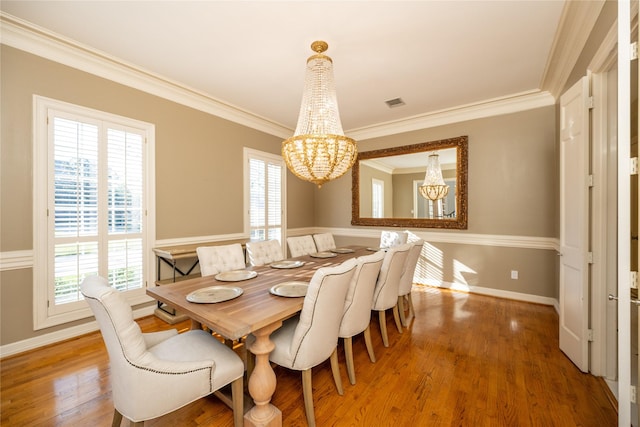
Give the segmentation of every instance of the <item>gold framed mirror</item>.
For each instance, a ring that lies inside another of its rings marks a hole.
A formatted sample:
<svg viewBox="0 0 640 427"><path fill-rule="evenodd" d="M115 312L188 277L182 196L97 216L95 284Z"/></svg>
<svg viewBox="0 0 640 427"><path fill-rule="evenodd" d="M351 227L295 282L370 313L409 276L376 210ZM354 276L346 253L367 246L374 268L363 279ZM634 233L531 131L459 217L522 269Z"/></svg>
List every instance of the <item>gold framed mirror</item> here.
<svg viewBox="0 0 640 427"><path fill-rule="evenodd" d="M358 157L352 169L352 225L395 227L467 229L467 208L468 136L461 136L453 138L358 153ZM424 184L428 160L437 160L446 190L439 192L436 200L431 200L421 195L429 192L419 190Z"/></svg>

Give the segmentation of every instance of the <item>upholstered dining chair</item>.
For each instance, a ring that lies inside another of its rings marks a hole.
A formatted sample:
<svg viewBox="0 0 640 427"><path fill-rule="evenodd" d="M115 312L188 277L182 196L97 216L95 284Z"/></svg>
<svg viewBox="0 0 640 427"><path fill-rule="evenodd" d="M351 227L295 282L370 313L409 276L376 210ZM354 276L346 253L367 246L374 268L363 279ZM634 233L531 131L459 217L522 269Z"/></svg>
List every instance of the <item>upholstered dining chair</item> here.
<svg viewBox="0 0 640 427"><path fill-rule="evenodd" d="M315 426L311 369L330 358L333 376L339 394L343 395L343 390L340 375L337 352L338 334L343 313L341 309L336 310L336 307L343 307L349 286L356 269L357 260L351 259L337 266L319 268L314 274L309 284L300 314L284 322L283 326L272 333L270 338L275 346L270 355L270 361L286 368L302 372L303 395L308 426ZM249 347L255 339L251 334L247 339Z"/></svg>
<svg viewBox="0 0 640 427"><path fill-rule="evenodd" d="M297 257L306 255L317 252L317 250L312 235L306 235L304 236L298 236L288 237L287 241L291 257Z"/></svg>
<svg viewBox="0 0 640 427"><path fill-rule="evenodd" d="M280 242L277 240L273 239L271 240L255 241L246 243L246 248L250 264L253 266L260 266L284 259L282 248Z"/></svg>
<svg viewBox="0 0 640 427"><path fill-rule="evenodd" d="M313 237L317 251L319 252L328 251L334 249L336 249L336 245L332 233L322 233L318 234L314 234Z"/></svg>
<svg viewBox="0 0 640 427"><path fill-rule="evenodd" d="M407 243L408 236L407 232L390 231L382 230L381 234L379 246L381 248L387 248Z"/></svg>
<svg viewBox="0 0 640 427"><path fill-rule="evenodd" d="M240 357L205 331L194 330L179 334L175 329L152 333L142 333L132 314L131 308L118 291L110 286L105 278L97 276L89 276L81 283L81 292L88 303L98 323L109 355L112 396L115 407L113 425L120 426L123 415L137 426L142 426L144 421L164 415L178 409L231 383L235 427L243 426L243 381L244 365Z"/></svg>
<svg viewBox="0 0 640 427"><path fill-rule="evenodd" d="M339 337L344 339L345 356L348 375L351 384L356 384L353 356L352 337L364 332L365 344L372 364L376 361L370 334L371 308L371 303L378 276L386 253L382 250L373 254L357 258L357 267L348 289L344 307L344 312L339 331Z"/></svg>
<svg viewBox="0 0 640 427"><path fill-rule="evenodd" d="M405 266L402 274L400 278L397 305L401 323L404 327L408 327L408 322L414 317L414 311L413 302L411 297L411 293L416 266L424 244L423 239L409 243L411 246L405 262ZM405 300L407 301L409 314L406 316Z"/></svg>
<svg viewBox="0 0 640 427"><path fill-rule="evenodd" d="M393 316L399 333L403 332L399 316L397 304L398 293L400 277L401 277L411 244L404 244L387 249L374 292L372 306L372 310L377 311L378 315L383 343L385 347L389 346L388 336L386 324L386 317L385 313L387 309L393 309Z"/></svg>
<svg viewBox="0 0 640 427"><path fill-rule="evenodd" d="M244 252L241 245L237 243L236 244L212 246L197 247L196 250L200 266L201 275L206 276L215 275L226 271L242 269L246 267Z"/></svg>

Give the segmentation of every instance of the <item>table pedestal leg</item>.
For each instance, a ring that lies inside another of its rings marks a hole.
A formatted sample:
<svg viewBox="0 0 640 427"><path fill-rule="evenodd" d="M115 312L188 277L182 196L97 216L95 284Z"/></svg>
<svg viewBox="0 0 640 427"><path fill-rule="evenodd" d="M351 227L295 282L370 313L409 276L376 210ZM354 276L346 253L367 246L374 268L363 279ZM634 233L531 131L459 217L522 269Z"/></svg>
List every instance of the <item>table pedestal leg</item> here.
<svg viewBox="0 0 640 427"><path fill-rule="evenodd" d="M280 410L270 403L271 398L275 391L276 387L276 377L269 361L269 355L275 346L269 339L270 334L281 326L283 322L277 322L254 332L255 340L249 349L255 356L255 366L249 380L249 392L254 401L255 406L248 411L244 417L244 427L269 427L282 426L282 415Z"/></svg>

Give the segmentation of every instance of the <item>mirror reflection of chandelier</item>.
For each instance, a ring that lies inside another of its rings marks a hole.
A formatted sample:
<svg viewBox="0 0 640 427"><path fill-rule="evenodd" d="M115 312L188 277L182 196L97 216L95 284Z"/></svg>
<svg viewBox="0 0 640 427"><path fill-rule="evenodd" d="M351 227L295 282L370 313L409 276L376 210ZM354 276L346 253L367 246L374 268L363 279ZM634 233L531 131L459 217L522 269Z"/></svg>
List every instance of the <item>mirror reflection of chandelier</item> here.
<svg viewBox="0 0 640 427"><path fill-rule="evenodd" d="M423 185L419 186L419 192L426 199L434 201L442 199L447 196L449 190L449 186L445 184L442 173L439 161L439 155L436 153L429 155L427 165L426 173Z"/></svg>
<svg viewBox="0 0 640 427"><path fill-rule="evenodd" d="M333 66L331 58L322 53L328 49L328 44L323 41L312 42L311 48L316 53L308 58L303 96L297 126L293 137L282 142L282 155L290 171L299 178L315 183L320 187L324 183L344 175L354 164L357 154L356 142L351 138L345 137L340 119L333 76Z"/></svg>

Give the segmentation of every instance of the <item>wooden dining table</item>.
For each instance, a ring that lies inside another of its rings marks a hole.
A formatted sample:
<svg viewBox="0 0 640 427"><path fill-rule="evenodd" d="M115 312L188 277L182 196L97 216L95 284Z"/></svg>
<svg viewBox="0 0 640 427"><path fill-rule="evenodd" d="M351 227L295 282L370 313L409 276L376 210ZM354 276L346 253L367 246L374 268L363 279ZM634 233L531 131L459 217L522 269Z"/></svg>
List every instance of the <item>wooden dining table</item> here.
<svg viewBox="0 0 640 427"><path fill-rule="evenodd" d="M347 246L343 248L354 250L349 253L337 253L331 258L319 258L308 255L289 259L304 262L302 266L295 268L274 268L269 265L248 268L245 270L257 272L257 276L246 280L230 282L217 280L214 276L201 277L147 289L148 295L174 308L192 319L192 325L205 325L225 338L232 340L237 340L251 333L257 338L248 350L255 355L255 366L248 382L248 390L255 404L245 415L245 426L282 426L282 416L280 410L270 403L276 388L276 376L269 362L269 356L274 347L269 335L281 326L283 321L299 312L305 298L276 296L270 292L272 287L285 282L298 281L309 282L317 268L337 265L348 259L372 253L370 249L358 246ZM230 300L216 303L196 303L187 301L187 296L193 292L210 286L231 286L241 288L242 294Z"/></svg>

